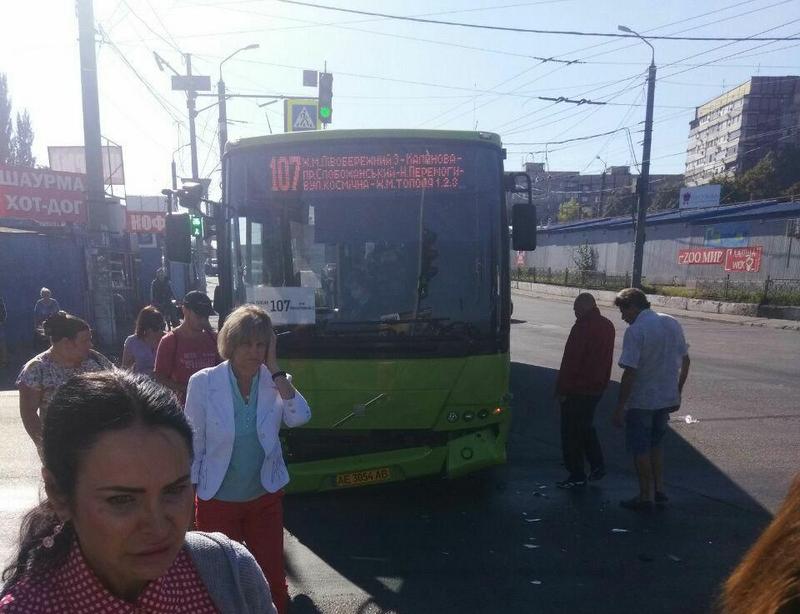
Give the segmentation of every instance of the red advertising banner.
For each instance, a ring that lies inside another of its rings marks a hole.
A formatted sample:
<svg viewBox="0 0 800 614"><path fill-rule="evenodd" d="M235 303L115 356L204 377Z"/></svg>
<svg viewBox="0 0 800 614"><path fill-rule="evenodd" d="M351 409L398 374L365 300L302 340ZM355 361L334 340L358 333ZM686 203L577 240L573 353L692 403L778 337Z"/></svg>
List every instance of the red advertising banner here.
<svg viewBox="0 0 800 614"><path fill-rule="evenodd" d="M150 233L163 234L165 229L166 223L165 214L157 212L127 211L127 219L126 228L129 233Z"/></svg>
<svg viewBox="0 0 800 614"><path fill-rule="evenodd" d="M0 165L0 218L11 218L32 220L49 224L60 224L69 222L83 224L87 224L86 195L86 184L85 175L41 169Z"/></svg>
<svg viewBox="0 0 800 614"><path fill-rule="evenodd" d="M693 248L689 249L681 249L678 253L678 264L687 265L718 265L722 264L725 258L725 254L726 250L722 249L708 248Z"/></svg>
<svg viewBox="0 0 800 614"><path fill-rule="evenodd" d="M752 246L754 247L732 248L727 250L726 253L724 267L725 271L734 272L757 272L760 270L763 248L762 246Z"/></svg>

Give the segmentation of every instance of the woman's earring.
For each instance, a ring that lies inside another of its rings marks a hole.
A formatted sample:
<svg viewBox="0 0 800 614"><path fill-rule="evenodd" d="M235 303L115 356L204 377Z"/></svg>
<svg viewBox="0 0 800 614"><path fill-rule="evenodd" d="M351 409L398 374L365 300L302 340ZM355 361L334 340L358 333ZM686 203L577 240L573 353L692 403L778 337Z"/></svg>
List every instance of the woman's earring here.
<svg viewBox="0 0 800 614"><path fill-rule="evenodd" d="M47 549L54 547L55 539L62 530L64 526L64 522L59 522L53 529L52 534L47 536L43 538L42 542L42 546Z"/></svg>

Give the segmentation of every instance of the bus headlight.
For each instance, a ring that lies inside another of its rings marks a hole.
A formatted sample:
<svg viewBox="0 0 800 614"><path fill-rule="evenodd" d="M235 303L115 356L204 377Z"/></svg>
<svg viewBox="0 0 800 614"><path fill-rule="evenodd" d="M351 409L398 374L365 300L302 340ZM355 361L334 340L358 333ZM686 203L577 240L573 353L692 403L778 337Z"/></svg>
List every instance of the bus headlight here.
<svg viewBox="0 0 800 614"><path fill-rule="evenodd" d="M450 411L447 415L447 421L450 423L454 423L458 420L459 416L457 412L453 411Z"/></svg>
<svg viewBox="0 0 800 614"><path fill-rule="evenodd" d="M475 416L474 412L472 410L468 410L464 412L462 417L465 422L469 422L473 420Z"/></svg>

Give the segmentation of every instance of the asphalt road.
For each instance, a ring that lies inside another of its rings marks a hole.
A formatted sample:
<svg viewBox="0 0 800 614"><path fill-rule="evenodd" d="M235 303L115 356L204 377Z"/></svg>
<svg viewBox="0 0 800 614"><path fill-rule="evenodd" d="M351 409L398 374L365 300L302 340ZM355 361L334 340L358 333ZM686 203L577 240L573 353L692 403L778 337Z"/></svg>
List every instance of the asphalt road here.
<svg viewBox="0 0 800 614"><path fill-rule="evenodd" d="M491 472L453 482L434 480L287 498L285 504L286 552L294 614L356 612L446 613L497 612L707 612L723 579L770 518L800 465L799 365L800 333L682 320L694 360L680 416L690 413L698 423L674 422L666 444L667 474L671 504L667 511L642 516L619 508L616 501L635 493L635 480L622 449L622 435L607 424L616 386L605 397L598 419L610 475L580 492L558 491L552 483L564 477L558 442L558 419L552 400L552 382L573 317L568 303L515 296L515 322L512 327L512 383L514 415L508 465ZM37 459L19 424L15 393L0 393L0 556L7 557L21 513L37 497ZM614 312L608 314L617 325L619 343L625 326Z"/></svg>

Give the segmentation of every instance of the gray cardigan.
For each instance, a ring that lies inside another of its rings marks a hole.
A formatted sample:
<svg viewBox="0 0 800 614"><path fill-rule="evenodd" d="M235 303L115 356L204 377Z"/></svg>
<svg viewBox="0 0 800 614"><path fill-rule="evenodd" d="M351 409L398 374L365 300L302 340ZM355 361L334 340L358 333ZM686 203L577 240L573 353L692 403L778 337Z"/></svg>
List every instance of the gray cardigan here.
<svg viewBox="0 0 800 614"><path fill-rule="evenodd" d="M258 564L245 547L220 533L187 532L185 539L186 548L211 597L221 614L276 614L276 610L272 602L269 586Z"/></svg>

